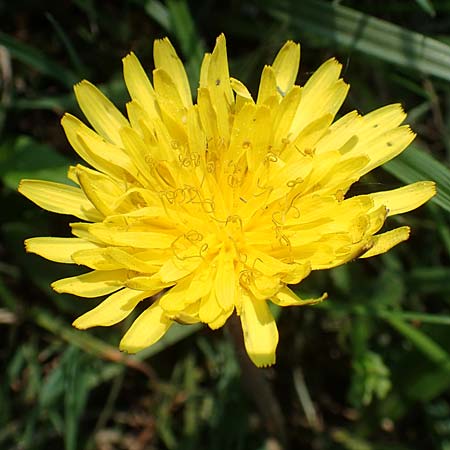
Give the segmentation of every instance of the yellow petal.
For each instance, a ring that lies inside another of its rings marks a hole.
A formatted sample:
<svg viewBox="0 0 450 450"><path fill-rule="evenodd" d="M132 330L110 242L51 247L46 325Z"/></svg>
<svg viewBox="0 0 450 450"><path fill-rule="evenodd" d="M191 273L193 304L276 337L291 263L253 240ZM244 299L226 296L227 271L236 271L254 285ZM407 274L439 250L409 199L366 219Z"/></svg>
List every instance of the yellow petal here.
<svg viewBox="0 0 450 450"><path fill-rule="evenodd" d="M261 367L274 364L276 358L275 354L278 341L278 330L274 319L265 300L257 300L251 297L242 290L242 307L240 312L240 316L244 337L245 347L250 358L257 367Z"/></svg>
<svg viewBox="0 0 450 450"><path fill-rule="evenodd" d="M235 308L232 308L227 311L222 311L220 315L215 319L212 321L208 322L208 327L213 330L220 328L225 324L227 320L231 315L234 311Z"/></svg>
<svg viewBox="0 0 450 450"><path fill-rule="evenodd" d="M322 92L328 88L336 82L339 78L341 72L342 66L335 58L331 58L323 63L313 74L309 79L304 86L303 91L305 95L309 98L318 93Z"/></svg>
<svg viewBox="0 0 450 450"><path fill-rule="evenodd" d="M129 126L129 122L122 114L104 94L88 81L84 80L73 87L79 105L84 114L96 131L106 139L114 144L121 145L121 141L119 132L121 127Z"/></svg>
<svg viewBox="0 0 450 450"><path fill-rule="evenodd" d="M92 225L89 229L89 232L95 237L103 242L111 245L124 246L139 248L169 248L174 240L175 236L161 232L143 231L120 231L116 228L106 226L102 223Z"/></svg>
<svg viewBox="0 0 450 450"><path fill-rule="evenodd" d="M201 123L206 135L206 139L208 143L214 144L216 139L219 135L217 124L217 115L215 110L213 107L211 97L208 89L204 88L199 88L197 101L198 103L198 109Z"/></svg>
<svg viewBox="0 0 450 450"><path fill-rule="evenodd" d="M185 112L185 107L182 98L179 93L175 82L165 70L161 69L154 69L153 75L155 90L160 108L173 119L181 119Z"/></svg>
<svg viewBox="0 0 450 450"><path fill-rule="evenodd" d="M223 248L217 258L217 268L214 286L217 301L223 310L229 310L235 304L236 290L236 276L233 258L231 254L225 250Z"/></svg>
<svg viewBox="0 0 450 450"><path fill-rule="evenodd" d="M251 282L248 286L254 297L259 300L263 300L267 299L271 297L279 290L280 286L280 276L272 276L274 277L267 276L257 273L251 278Z"/></svg>
<svg viewBox="0 0 450 450"><path fill-rule="evenodd" d="M311 270L311 266L309 261L301 264L295 263L290 264L291 269L281 276L280 279L283 283L290 284L297 284L299 283L310 274Z"/></svg>
<svg viewBox="0 0 450 450"><path fill-rule="evenodd" d="M340 191L340 192L345 193L351 185L359 179L361 172L365 172L368 164L370 164L370 158L366 155L361 155L359 156L344 158L331 167L329 172L323 171L320 176L318 172L315 182L314 190L322 194L328 192L331 194L335 194ZM316 188L318 184L320 188Z"/></svg>
<svg viewBox="0 0 450 450"><path fill-rule="evenodd" d="M199 316L200 320L204 323L211 324L209 323L214 323L217 319L223 312L223 310L219 304L217 300L216 294L214 289L211 289L208 295L203 296L200 303Z"/></svg>
<svg viewBox="0 0 450 450"><path fill-rule="evenodd" d="M206 141L205 132L201 126L199 114L197 105L193 106L195 107L189 109L187 113L187 132L188 146L190 150L191 156L195 155L199 155L201 157L205 157L206 144L205 146ZM194 165L196 164L194 161Z"/></svg>
<svg viewBox="0 0 450 450"><path fill-rule="evenodd" d="M111 178L99 172L77 165L76 170L77 177L84 192L87 197L96 208L99 211L106 216L113 214L118 206L117 201L121 198L125 191ZM129 206L132 207L131 203Z"/></svg>
<svg viewBox="0 0 450 450"><path fill-rule="evenodd" d="M404 213L415 209L427 202L431 198L436 194L436 186L434 182L428 181L421 181L397 189L381 192L373 193L369 195L374 201L374 208L384 205L387 208L388 216Z"/></svg>
<svg viewBox="0 0 450 450"><path fill-rule="evenodd" d="M260 168L265 156L267 155L270 144L271 130L271 122L272 118L270 109L267 106L263 105L261 106L257 106L252 127L252 135L249 140L250 145L246 153L248 167L249 171L254 171ZM242 142L245 147L248 143Z"/></svg>
<svg viewBox="0 0 450 450"><path fill-rule="evenodd" d="M408 239L410 234L410 227L404 226L378 235L373 236L371 248L360 256L358 257L362 258L366 258L378 255L386 252L396 245Z"/></svg>
<svg viewBox="0 0 450 450"><path fill-rule="evenodd" d="M223 32L216 40L216 44L210 58L207 74L208 78L208 85L213 95L217 100L221 95L229 105L233 102L233 96L230 83L226 44L226 40Z"/></svg>
<svg viewBox="0 0 450 450"><path fill-rule="evenodd" d="M210 283L205 282L204 277L200 270L198 273L178 281L178 283L163 295L160 300L161 307L168 313L177 313L196 302L202 297L208 294L210 290ZM197 282L193 283L194 279Z"/></svg>
<svg viewBox="0 0 450 450"><path fill-rule="evenodd" d="M129 93L132 99L137 101L145 111L146 111L150 118L154 118L158 117L155 93L149 79L146 74L140 62L133 52L132 52L123 59L124 79Z"/></svg>
<svg viewBox="0 0 450 450"><path fill-rule="evenodd" d="M189 288L188 298L197 299L206 295L211 291L213 286L214 280L214 272L212 267L208 264L204 264L199 267L197 267L191 281Z"/></svg>
<svg viewBox="0 0 450 450"><path fill-rule="evenodd" d="M107 258L120 264L124 268L134 271L144 273L153 273L159 270L159 265L152 263L150 258L150 262L143 259L139 257L142 253L137 254L133 254L131 251L127 251L125 247L120 248L116 247L110 247L104 250L104 254ZM156 253L156 250L152 250L153 253Z"/></svg>
<svg viewBox="0 0 450 450"><path fill-rule="evenodd" d="M253 99L250 93L247 88L242 82L237 79L233 78L230 78L231 87L236 94L244 98L253 102Z"/></svg>
<svg viewBox="0 0 450 450"><path fill-rule="evenodd" d="M83 222L74 222L69 224L71 228L72 234L77 237L83 239L88 240L97 244L99 244L99 246L103 247L103 242L101 242L101 240L97 238L89 232L89 228L92 224L91 223Z"/></svg>
<svg viewBox="0 0 450 450"><path fill-rule="evenodd" d="M405 120L406 114L401 105L397 103L384 106L364 115L361 129L358 133L363 141L381 134L387 130L397 127Z"/></svg>
<svg viewBox="0 0 450 450"><path fill-rule="evenodd" d="M257 107L252 103L246 103L236 115L233 127L231 133L229 146L226 157L228 161L237 162L244 153L249 152L257 151L257 150L253 143L254 129L256 122L256 115Z"/></svg>
<svg viewBox="0 0 450 450"><path fill-rule="evenodd" d="M34 180L21 180L18 189L19 192L44 209L61 214L65 214L72 215L84 220L96 222L102 220L103 216L94 208L92 204L86 197L81 189L63 184L53 182Z"/></svg>
<svg viewBox="0 0 450 450"><path fill-rule="evenodd" d="M39 255L49 260L62 263L73 264L74 262L72 255L79 251L89 249L97 249L98 245L88 241L78 238L37 237L36 237L34 238L30 238L25 241L25 247L27 252L34 253Z"/></svg>
<svg viewBox="0 0 450 450"><path fill-rule="evenodd" d="M123 269L118 270L106 271L93 271L81 275L63 279L56 281L51 284L52 288L59 293L69 293L81 297L92 298L112 293L123 287L124 282L127 278L128 271Z"/></svg>
<svg viewBox="0 0 450 450"><path fill-rule="evenodd" d="M287 41L277 55L272 66L276 77L277 86L279 93L284 97L294 84L298 74L300 59L300 45L291 41Z"/></svg>
<svg viewBox="0 0 450 450"><path fill-rule="evenodd" d="M121 129L121 137L125 149L132 159L138 171L151 186L155 181L151 168L151 162L159 156L158 154L152 154L152 146L147 145L143 138L133 129L130 127L125 127Z"/></svg>
<svg viewBox="0 0 450 450"><path fill-rule="evenodd" d="M370 153L371 157L374 153L371 147L378 140L389 131L395 131L399 124L403 122L406 116L400 104L391 104L373 111L362 117L358 115L355 110L345 115L330 126L330 132L317 143L316 148L316 153L321 153L339 148L342 154L350 152L354 155L364 153Z"/></svg>
<svg viewBox="0 0 450 450"><path fill-rule="evenodd" d="M306 126L314 120L326 114L330 114L334 117L342 104L347 94L349 86L343 80L339 80L340 71L342 66L333 58L322 64L316 72L311 77L302 89L302 99L295 118L292 123L291 128L292 133L296 135Z"/></svg>
<svg viewBox="0 0 450 450"><path fill-rule="evenodd" d="M123 268L121 264L109 257L108 252L108 248L98 247L100 248L81 250L76 252L72 254L72 258L75 263L79 265L83 265L95 270L113 270Z"/></svg>
<svg viewBox="0 0 450 450"><path fill-rule="evenodd" d="M164 310L160 307L159 302L155 302L152 306L147 309L135 320L122 339L120 343L120 350L130 353L135 353L157 342L168 330L173 323L165 314Z"/></svg>
<svg viewBox="0 0 450 450"><path fill-rule="evenodd" d="M154 60L156 69L163 69L170 77L175 87L175 90L179 95L183 104L186 108L192 105L192 95L190 89L188 78L183 65L171 43L168 38L157 40L154 41ZM159 95L156 85L156 80L154 79L155 89Z"/></svg>
<svg viewBox="0 0 450 450"><path fill-rule="evenodd" d="M260 81L257 100L257 104L261 105L268 101L273 97L277 98L281 95L277 90L277 82L275 73L272 67L266 65L263 70Z"/></svg>
<svg viewBox="0 0 450 450"><path fill-rule="evenodd" d="M105 300L101 302L98 306L76 319L72 325L79 329L85 329L97 326L111 326L123 320L133 311L137 304L148 296L147 292L137 291L125 288L111 295Z"/></svg>
<svg viewBox="0 0 450 450"><path fill-rule="evenodd" d="M200 88L207 88L208 86L208 75L211 58L211 53L205 53L204 57L203 58L200 70L200 77L199 84Z"/></svg>
<svg viewBox="0 0 450 450"><path fill-rule="evenodd" d="M166 314L167 318L181 324L192 324L200 322L199 317L199 308L200 300L194 303L187 306L184 310L174 314Z"/></svg>
<svg viewBox="0 0 450 450"><path fill-rule="evenodd" d="M302 299L295 294L292 290L285 286L274 296L271 299L271 301L279 306L283 307L288 306L294 306L313 305L321 302L327 298L329 294L325 293L320 297L307 299Z"/></svg>
<svg viewBox="0 0 450 450"><path fill-rule="evenodd" d="M146 291L148 292L151 291L153 295L167 287L169 287L175 284L174 282L170 283L163 283L158 277L154 276L139 276L128 279L126 282L126 286L132 289Z"/></svg>
<svg viewBox="0 0 450 450"><path fill-rule="evenodd" d="M370 162L366 166L360 175L363 175L377 167L392 159L403 151L415 138L415 133L411 130L409 126L400 126L402 127L395 128L367 143L367 153L370 158Z"/></svg>
<svg viewBox="0 0 450 450"><path fill-rule="evenodd" d="M298 86L294 86L283 99L280 104L277 112L273 126L273 145L276 147L281 147L284 142L289 142L291 137L290 131L293 121L296 116L301 100L301 90Z"/></svg>
<svg viewBox="0 0 450 450"><path fill-rule="evenodd" d="M183 259L175 257L171 257L166 260L162 265L157 275L165 282L169 282L176 281L192 273L203 261L199 258L189 258Z"/></svg>
<svg viewBox="0 0 450 450"><path fill-rule="evenodd" d="M81 158L90 164L91 166L100 171L118 178L124 178L126 171L132 175L136 172L130 159L120 148L107 142L100 136L85 125L79 119L67 113L62 118L61 122L69 142Z"/></svg>
<svg viewBox="0 0 450 450"><path fill-rule="evenodd" d="M324 134L328 132L329 127L333 119L332 114L326 114L308 124L297 136L288 149L284 150L282 156L284 161L288 161L290 160L294 162L298 159L299 155L307 155L309 151L315 148L317 143Z"/></svg>

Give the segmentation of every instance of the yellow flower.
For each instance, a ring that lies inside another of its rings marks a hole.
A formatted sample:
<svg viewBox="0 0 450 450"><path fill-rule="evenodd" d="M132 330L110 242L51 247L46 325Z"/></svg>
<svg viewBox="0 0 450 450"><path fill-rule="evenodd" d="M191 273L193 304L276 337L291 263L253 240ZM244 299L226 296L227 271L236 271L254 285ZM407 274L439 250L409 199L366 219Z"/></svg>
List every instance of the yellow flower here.
<svg viewBox="0 0 450 450"><path fill-rule="evenodd" d="M73 238L37 237L26 240L26 250L56 262L81 264L91 269L88 273L54 282L53 289L83 297L109 296L95 308L73 322L78 329L115 324L127 317L142 300L159 294L131 326L121 341L120 349L134 353L158 341L175 321L186 323L205 322L212 330L221 327L235 311L241 320L247 352L257 367L274 364L279 331L268 306L268 300L280 306L313 304L326 298L300 299L287 285L300 283L312 270L332 268L352 260L381 254L409 237L409 228L405 226L379 234L386 217L416 209L435 194L434 182L419 182L398 189L346 198L349 187L365 174L399 154L415 137L409 126L400 126L406 117L399 104L389 105L362 116L353 111L332 123L349 89L340 77L341 66L334 58L324 62L303 87L295 85L300 59L300 45L290 41L283 46L272 65L263 69L256 102L243 83L229 76L225 39L221 34L212 53L204 55L196 104L192 97L185 69L168 39L154 41L153 86L133 52L124 58L124 79L132 100L127 105L127 118L94 86L85 80L75 86L76 99L95 132L69 113L61 121L71 146L92 168L81 165L69 168L68 177L77 186L23 179L18 191L46 210L74 216L82 220L71 224Z"/></svg>

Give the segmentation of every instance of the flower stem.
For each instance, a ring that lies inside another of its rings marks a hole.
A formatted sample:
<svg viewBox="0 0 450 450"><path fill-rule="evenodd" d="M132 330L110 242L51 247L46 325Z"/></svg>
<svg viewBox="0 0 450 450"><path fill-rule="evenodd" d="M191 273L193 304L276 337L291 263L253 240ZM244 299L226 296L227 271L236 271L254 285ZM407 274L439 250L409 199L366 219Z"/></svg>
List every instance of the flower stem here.
<svg viewBox="0 0 450 450"><path fill-rule="evenodd" d="M244 389L251 398L256 406L262 418L269 433L279 441L279 448L286 448L286 433L284 417L279 403L267 378L267 370L256 367L248 356L245 348L242 329L238 316L234 314L227 320L227 327L232 339L241 370L241 378Z"/></svg>

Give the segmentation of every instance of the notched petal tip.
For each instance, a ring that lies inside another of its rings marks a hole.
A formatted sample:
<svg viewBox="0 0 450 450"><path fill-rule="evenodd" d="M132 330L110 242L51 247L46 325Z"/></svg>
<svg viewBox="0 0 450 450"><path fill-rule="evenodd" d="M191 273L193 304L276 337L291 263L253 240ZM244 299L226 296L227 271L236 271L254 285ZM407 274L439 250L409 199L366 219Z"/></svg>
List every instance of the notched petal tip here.
<svg viewBox="0 0 450 450"><path fill-rule="evenodd" d="M55 281L50 284L50 287L55 291L58 293L63 293L64 291L64 290L59 288L59 286L60 286L58 282L60 280L56 281Z"/></svg>
<svg viewBox="0 0 450 450"><path fill-rule="evenodd" d="M432 181L425 181L421 183L423 184L423 186L429 189L429 196L428 200L435 196L436 195L438 190L436 182Z"/></svg>
<svg viewBox="0 0 450 450"><path fill-rule="evenodd" d="M119 350L127 354L135 354L139 352L139 351L143 349L139 347L134 347L127 345L121 343L123 342L120 342L119 346Z"/></svg>
<svg viewBox="0 0 450 450"><path fill-rule="evenodd" d="M122 58L122 61L125 65L125 62L130 60L133 59L137 59L137 57L133 51L130 51L129 53Z"/></svg>
<svg viewBox="0 0 450 450"><path fill-rule="evenodd" d="M89 328L89 326L87 326L80 320L79 319L81 318L77 318L72 322L72 326L77 329L80 330L85 330Z"/></svg>
<svg viewBox="0 0 450 450"><path fill-rule="evenodd" d="M86 79L84 79L74 84L73 87L76 95L77 93L77 92L85 86L94 87L94 85Z"/></svg>
<svg viewBox="0 0 450 450"><path fill-rule="evenodd" d="M321 70L326 69L330 70L332 67L336 72L336 78L339 78L343 66L342 63L337 60L336 57L331 57L323 63L320 67Z"/></svg>
<svg viewBox="0 0 450 450"><path fill-rule="evenodd" d="M33 253L30 248L30 242L29 242L31 238L27 239L25 239L24 244L25 251L28 253Z"/></svg>
<svg viewBox="0 0 450 450"><path fill-rule="evenodd" d="M275 363L275 355L279 337L275 320L268 307L267 302L251 297L245 293L242 293L242 307L240 313L241 326L242 326L245 347L249 357L257 367L261 367L271 365Z"/></svg>
<svg viewBox="0 0 450 450"><path fill-rule="evenodd" d="M398 244L409 239L410 235L410 227L406 226L403 226L378 235L374 235L370 244L369 248L363 253L358 258L367 258L381 254L385 253L391 249Z"/></svg>
<svg viewBox="0 0 450 450"><path fill-rule="evenodd" d="M276 354L274 353L260 354L248 353L248 355L251 361L259 368L265 368L274 365L276 362Z"/></svg>
<svg viewBox="0 0 450 450"><path fill-rule="evenodd" d="M63 124L72 119L70 118L75 117L70 114L71 113L65 112L62 116L60 120L60 122L63 126L65 125Z"/></svg>
<svg viewBox="0 0 450 450"><path fill-rule="evenodd" d="M17 191L23 195L26 195L23 192L23 186L24 182L29 181L25 179L21 179L23 180L20 180L18 185L17 187Z"/></svg>
<svg viewBox="0 0 450 450"><path fill-rule="evenodd" d="M226 38L224 33L223 32L218 35L216 39L216 45L222 45L226 44Z"/></svg>

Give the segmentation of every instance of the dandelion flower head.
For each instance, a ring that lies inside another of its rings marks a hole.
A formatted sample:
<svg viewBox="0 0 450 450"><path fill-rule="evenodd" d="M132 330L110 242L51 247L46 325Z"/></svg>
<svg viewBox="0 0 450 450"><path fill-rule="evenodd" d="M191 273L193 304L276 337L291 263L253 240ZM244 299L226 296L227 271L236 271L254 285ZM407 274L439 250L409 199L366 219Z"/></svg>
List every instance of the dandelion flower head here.
<svg viewBox="0 0 450 450"><path fill-rule="evenodd" d="M435 194L433 182L419 182L401 188L365 195L347 196L350 186L364 175L402 152L415 137L409 126L400 126L406 117L399 104L385 106L361 117L355 110L333 121L348 92L348 85L340 78L341 66L334 58L324 62L302 87L295 84L300 60L300 46L290 40L282 47L271 66L264 66L256 100L242 82L229 76L225 37L220 35L212 53L204 56L195 104L183 65L167 38L154 42L154 67L152 84L133 52L123 59L125 82L130 95L126 117L92 84L84 80L74 87L79 106L93 128L67 113L61 122L71 146L88 165L71 166L67 175L74 185L23 179L18 191L46 210L79 218L71 226L73 238L37 237L26 240L26 250L53 261L86 266L90 271L82 275L58 280L51 285L57 291L88 298L107 296L105 300L73 322L78 329L116 324L126 318L143 299L151 299L150 305L134 321L120 342L120 349L134 353L158 341L175 321L189 324L203 322L213 329L221 328L232 314L240 316L247 353L257 366L273 365L278 341L278 329L267 302L283 306L313 304L325 298L300 299L289 286L300 283L313 270L333 268L356 258L367 258L387 251L410 236L406 226L379 233L387 217L415 209Z"/></svg>

